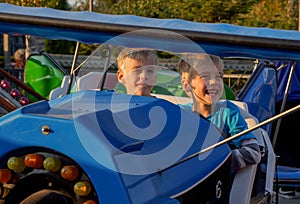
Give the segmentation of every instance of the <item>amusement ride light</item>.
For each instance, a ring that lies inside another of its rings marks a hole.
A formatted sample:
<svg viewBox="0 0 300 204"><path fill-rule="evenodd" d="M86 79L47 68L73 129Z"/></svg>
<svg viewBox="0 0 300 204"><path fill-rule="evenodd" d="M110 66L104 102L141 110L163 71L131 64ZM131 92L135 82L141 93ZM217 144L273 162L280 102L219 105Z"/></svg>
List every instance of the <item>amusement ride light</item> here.
<svg viewBox="0 0 300 204"><path fill-rule="evenodd" d="M88 200L83 203L84 204L97 204L97 202L93 200Z"/></svg>
<svg viewBox="0 0 300 204"><path fill-rule="evenodd" d="M19 101L21 105L24 105L22 106L29 104L29 99L27 97L23 96L19 99L21 100Z"/></svg>
<svg viewBox="0 0 300 204"><path fill-rule="evenodd" d="M70 165L66 165L68 166L64 166L61 170L61 174L62 178L66 179L67 180L71 181L75 180L78 176L78 168L76 166Z"/></svg>
<svg viewBox="0 0 300 204"><path fill-rule="evenodd" d="M10 93L10 95L14 98L19 98L21 94L20 93L17 89L12 89Z"/></svg>
<svg viewBox="0 0 300 204"><path fill-rule="evenodd" d="M74 189L73 187L75 193L80 196L87 196L91 191L91 187L89 183L90 182L84 181L80 181L78 182L74 185Z"/></svg>
<svg viewBox="0 0 300 204"><path fill-rule="evenodd" d="M46 170L48 170L54 172L58 171L61 167L61 162L59 158L52 157L48 157L44 160L43 165Z"/></svg>
<svg viewBox="0 0 300 204"><path fill-rule="evenodd" d="M1 80L0 86L2 89L7 90L11 87L9 82L6 80Z"/></svg>
<svg viewBox="0 0 300 204"><path fill-rule="evenodd" d="M44 158L42 155L38 154L29 154L25 156L24 161L25 165L32 168L38 168L42 167Z"/></svg>
<svg viewBox="0 0 300 204"><path fill-rule="evenodd" d="M8 168L15 171L19 173L23 171L25 168L26 167L24 163L24 159L20 157L12 157L8 159L7 164Z"/></svg>
<svg viewBox="0 0 300 204"><path fill-rule="evenodd" d="M12 174L10 170L8 169L0 169L0 181L1 183L5 183L9 182L12 176Z"/></svg>

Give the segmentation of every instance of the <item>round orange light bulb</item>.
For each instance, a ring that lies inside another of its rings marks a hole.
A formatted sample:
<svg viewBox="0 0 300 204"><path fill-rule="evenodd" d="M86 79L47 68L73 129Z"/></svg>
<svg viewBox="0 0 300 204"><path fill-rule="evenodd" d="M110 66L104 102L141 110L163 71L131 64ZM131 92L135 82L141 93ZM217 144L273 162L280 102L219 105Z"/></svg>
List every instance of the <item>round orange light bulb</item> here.
<svg viewBox="0 0 300 204"><path fill-rule="evenodd" d="M32 168L39 168L43 165L43 161L44 157L42 155L38 154L29 154L25 156L24 161L25 165Z"/></svg>
<svg viewBox="0 0 300 204"><path fill-rule="evenodd" d="M11 180L12 174L10 170L8 169L0 169L0 182L5 183L9 182Z"/></svg>
<svg viewBox="0 0 300 204"><path fill-rule="evenodd" d="M88 200L83 203L84 204L97 204L96 201L92 200Z"/></svg>
<svg viewBox="0 0 300 204"><path fill-rule="evenodd" d="M78 170L76 166L70 165L66 165L68 166L64 166L61 170L61 174L62 178L66 179L67 180L71 181L75 180L78 176Z"/></svg>

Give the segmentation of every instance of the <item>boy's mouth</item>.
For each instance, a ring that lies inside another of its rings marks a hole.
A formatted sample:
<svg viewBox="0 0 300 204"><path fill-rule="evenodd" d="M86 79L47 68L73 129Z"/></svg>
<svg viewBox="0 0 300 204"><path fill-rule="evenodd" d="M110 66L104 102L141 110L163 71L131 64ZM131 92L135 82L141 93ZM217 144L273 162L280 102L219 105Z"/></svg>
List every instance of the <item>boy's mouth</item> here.
<svg viewBox="0 0 300 204"><path fill-rule="evenodd" d="M138 83L135 85L145 87L150 86L152 86L146 83Z"/></svg>
<svg viewBox="0 0 300 204"><path fill-rule="evenodd" d="M205 93L210 95L213 96L218 94L218 91L214 89L209 89L211 90L206 90Z"/></svg>

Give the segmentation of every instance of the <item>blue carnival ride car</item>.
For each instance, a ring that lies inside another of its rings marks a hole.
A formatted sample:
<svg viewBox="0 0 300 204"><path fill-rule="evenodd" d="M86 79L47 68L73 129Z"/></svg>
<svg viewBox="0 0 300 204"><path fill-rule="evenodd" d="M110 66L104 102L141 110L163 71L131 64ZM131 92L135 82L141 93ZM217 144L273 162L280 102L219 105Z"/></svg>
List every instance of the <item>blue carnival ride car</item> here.
<svg viewBox="0 0 300 204"><path fill-rule="evenodd" d="M0 4L0 32L6 34L22 33L28 35L35 35L51 39L61 39L87 43L99 43L100 47L85 61L93 60L100 62L96 70L85 69L85 63L76 66L76 52L70 76L65 76L61 86L52 91L50 100L42 100L16 109L12 107L8 108L8 113L0 118L0 177L1 201L5 203L28 203L33 198L37 199L49 193L58 199L62 198L68 203L245 203L272 202L275 156L271 142L276 142L272 134L276 121L284 121L285 116L296 111L298 107L290 109L286 112L276 115L275 107L282 81L278 81L277 65L283 62L296 63L299 59L300 36L298 32L258 28L252 28L221 24L206 24L176 20L152 19L134 16L122 16L106 15L90 12L70 12L44 8L32 8L20 7L7 4ZM157 85L157 98L150 98L119 94L120 87L114 91L110 83L116 79L108 71L115 62L118 54L123 47L141 47L169 53L178 58L185 52L216 54L224 59L233 58L259 59L260 63L244 88L238 95L235 101L240 107L250 127L248 131L254 131L262 150L262 163L239 170L233 180L230 176L230 149L216 128L204 119L180 108L177 103L186 102L190 99L179 94L178 82L172 85L169 79L176 79L179 75L162 67L159 72L163 82ZM258 94L257 89L262 84L269 85L267 94ZM1 97L16 104L13 97L9 97L3 90ZM278 182L287 171L278 171ZM18 84L32 94L36 94L22 83ZM293 169L296 182L298 170ZM259 95L264 96L266 100L258 100ZM264 81L264 75L268 75L268 80ZM286 185L288 181L281 182Z"/></svg>

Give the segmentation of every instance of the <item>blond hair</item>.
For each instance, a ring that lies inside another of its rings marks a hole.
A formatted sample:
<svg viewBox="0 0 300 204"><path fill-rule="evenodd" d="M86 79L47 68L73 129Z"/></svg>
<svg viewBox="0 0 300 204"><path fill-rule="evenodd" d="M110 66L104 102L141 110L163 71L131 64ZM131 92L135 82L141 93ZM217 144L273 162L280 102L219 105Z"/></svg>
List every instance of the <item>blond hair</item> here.
<svg viewBox="0 0 300 204"><path fill-rule="evenodd" d="M153 50L149 49L141 48L124 48L120 53L117 59L117 61L118 69L124 72L126 71L126 63L128 59L133 59L139 61L147 61L152 58L156 59L155 60L155 64L153 65L158 65L158 59L156 54Z"/></svg>
<svg viewBox="0 0 300 204"><path fill-rule="evenodd" d="M16 50L14 54L14 58L15 60L20 59L25 57L25 49L21 49L21 48L17 50Z"/></svg>

